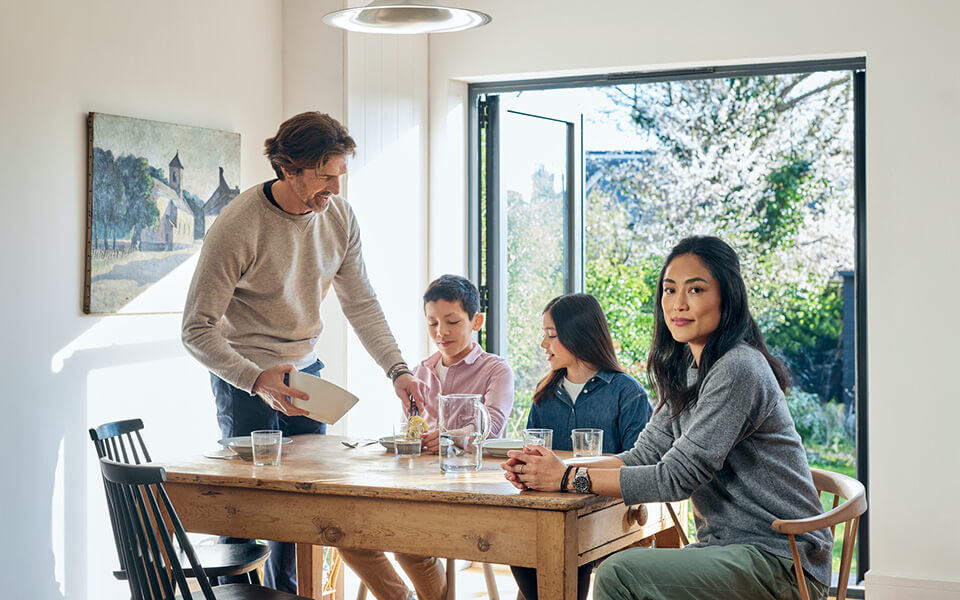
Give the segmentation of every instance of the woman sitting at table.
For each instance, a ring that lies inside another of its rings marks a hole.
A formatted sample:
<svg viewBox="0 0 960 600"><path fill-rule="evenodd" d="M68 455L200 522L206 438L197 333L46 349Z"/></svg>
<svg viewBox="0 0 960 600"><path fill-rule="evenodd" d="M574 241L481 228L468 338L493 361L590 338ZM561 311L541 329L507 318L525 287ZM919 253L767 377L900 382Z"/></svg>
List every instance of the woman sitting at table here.
<svg viewBox="0 0 960 600"><path fill-rule="evenodd" d="M541 345L546 352L551 371L537 386L526 427L553 429L553 449L572 451L571 431L576 428L594 428L603 430L602 452L619 453L631 448L649 419L651 409L643 388L630 376L624 372L617 359L606 319L600 304L594 296L587 294L570 294L557 297L548 303L542 315L544 336ZM536 568L510 567L524 600L537 600ZM588 593L592 564L587 563L578 569L578 599L583 600Z"/></svg>
<svg viewBox="0 0 960 600"><path fill-rule="evenodd" d="M783 396L789 373L768 351L748 307L746 290L735 251L718 238L694 236L681 241L670 253L661 272L656 293L654 337L647 368L660 400L653 417L631 450L583 467L570 460L566 465L553 453L535 446L536 456L512 450L503 466L506 478L522 489L575 491L623 498L626 504L692 500L699 542L682 549L628 549L606 559L597 570L595 599L764 598L799 598L789 541L771 529L772 520L812 517L822 512L805 454ZM811 598L825 599L830 579L832 538L828 529L796 536Z"/></svg>

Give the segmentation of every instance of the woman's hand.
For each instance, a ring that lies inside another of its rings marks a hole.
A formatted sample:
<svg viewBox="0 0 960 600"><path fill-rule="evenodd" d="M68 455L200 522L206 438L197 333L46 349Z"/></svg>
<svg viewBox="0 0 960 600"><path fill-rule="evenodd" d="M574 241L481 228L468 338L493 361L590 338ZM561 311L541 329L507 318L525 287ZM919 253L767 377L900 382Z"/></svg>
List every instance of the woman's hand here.
<svg viewBox="0 0 960 600"><path fill-rule="evenodd" d="M526 446L523 451L514 450L507 452L509 459L501 465L505 472L505 478L519 489L530 489L542 491L560 491L560 484L566 467L556 454L539 445Z"/></svg>
<svg viewBox="0 0 960 600"><path fill-rule="evenodd" d="M510 458L505 462L500 464L501 468L505 470L504 477L520 490L527 490L529 488L519 480L519 476L514 469L521 465L525 465L525 463L518 459L514 458Z"/></svg>

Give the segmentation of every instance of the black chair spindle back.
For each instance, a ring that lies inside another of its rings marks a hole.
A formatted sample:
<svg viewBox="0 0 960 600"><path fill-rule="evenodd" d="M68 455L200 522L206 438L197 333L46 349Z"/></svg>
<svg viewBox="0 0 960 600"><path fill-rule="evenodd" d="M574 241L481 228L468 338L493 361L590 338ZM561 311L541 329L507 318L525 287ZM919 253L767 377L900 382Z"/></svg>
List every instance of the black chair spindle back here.
<svg viewBox="0 0 960 600"><path fill-rule="evenodd" d="M183 596L189 598L190 594L183 567L179 559L177 550L168 531L168 522L199 583L205 599L215 600L214 592L180 521L162 485L167 478L162 467L142 464L127 464L101 457L101 466L108 497L114 506L119 524L122 559L127 566L129 584L134 600L174 600L177 588Z"/></svg>

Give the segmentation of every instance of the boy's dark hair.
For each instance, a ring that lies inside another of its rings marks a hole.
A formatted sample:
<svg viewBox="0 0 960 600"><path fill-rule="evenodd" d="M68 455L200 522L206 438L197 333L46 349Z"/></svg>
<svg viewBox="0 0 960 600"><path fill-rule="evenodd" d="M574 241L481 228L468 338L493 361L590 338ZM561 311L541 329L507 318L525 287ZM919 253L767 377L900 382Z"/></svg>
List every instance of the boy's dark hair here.
<svg viewBox="0 0 960 600"><path fill-rule="evenodd" d="M460 302L461 306L471 319L480 311L480 301L479 292L475 285L466 278L456 275L447 274L441 276L430 283L423 297L424 306L429 302L441 299L450 302Z"/></svg>
<svg viewBox="0 0 960 600"><path fill-rule="evenodd" d="M285 179L281 167L298 174L305 169L319 169L331 156L345 156L355 154L356 142L347 134L347 129L336 120L326 114L318 112L305 112L292 117L281 124L275 136L265 141L265 153L279 179Z"/></svg>

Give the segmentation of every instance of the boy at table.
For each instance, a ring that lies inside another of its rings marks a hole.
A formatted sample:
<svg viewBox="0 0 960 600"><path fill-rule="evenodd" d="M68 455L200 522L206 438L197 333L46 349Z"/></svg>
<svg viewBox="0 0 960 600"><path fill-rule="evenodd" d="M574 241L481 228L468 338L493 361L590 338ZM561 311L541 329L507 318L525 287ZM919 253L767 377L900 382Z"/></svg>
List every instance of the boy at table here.
<svg viewBox="0 0 960 600"><path fill-rule="evenodd" d="M483 323L478 290L468 279L453 275L445 275L431 282L423 297L428 333L439 350L414 368L414 376L425 384L426 389L421 416L427 421L428 430L422 439L427 452L436 453L439 449L438 414L440 394L463 393L481 394L491 420L491 437L501 437L513 404L514 390L512 370L503 358L483 351L473 338ZM407 600L413 596L383 553L379 551L344 549L339 553L374 596L381 600ZM442 600L446 594L446 581L443 566L437 558L396 553L395 558L413 582L418 600ZM409 405L404 403L403 410L406 416Z"/></svg>

